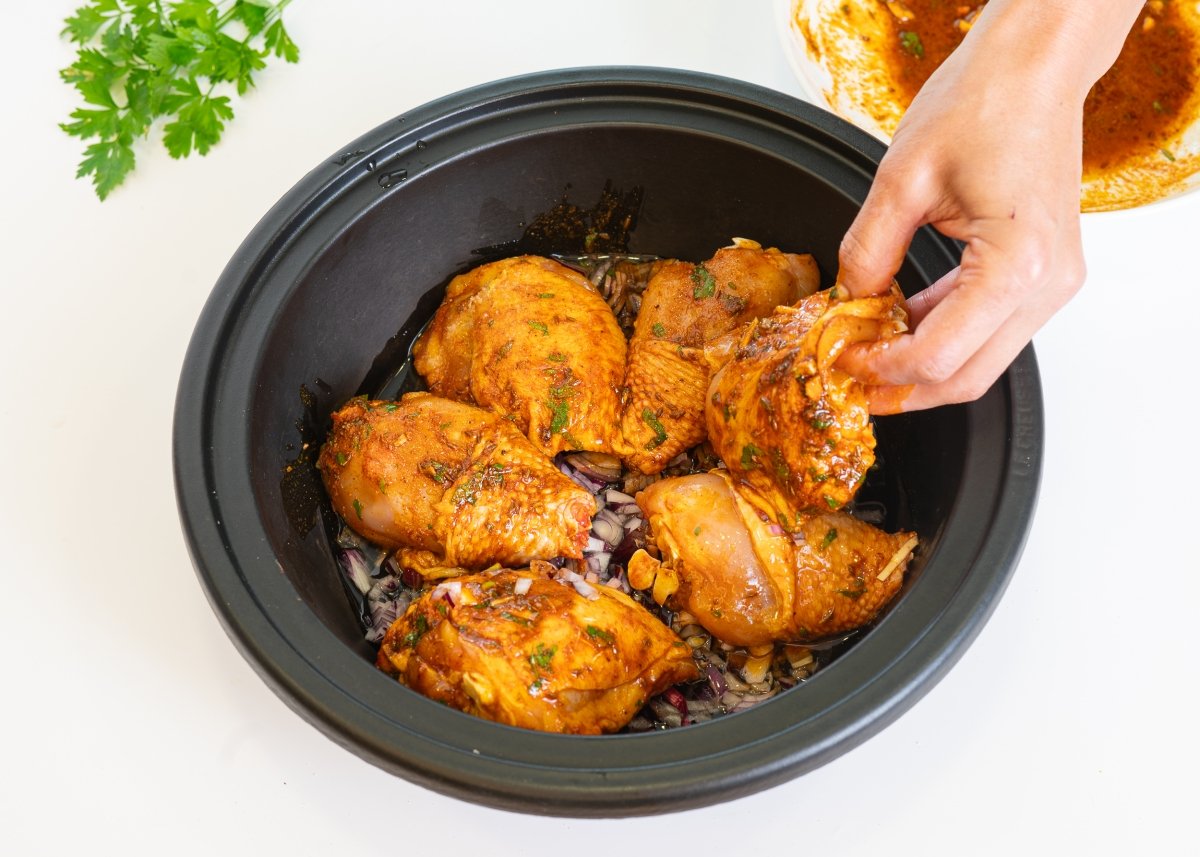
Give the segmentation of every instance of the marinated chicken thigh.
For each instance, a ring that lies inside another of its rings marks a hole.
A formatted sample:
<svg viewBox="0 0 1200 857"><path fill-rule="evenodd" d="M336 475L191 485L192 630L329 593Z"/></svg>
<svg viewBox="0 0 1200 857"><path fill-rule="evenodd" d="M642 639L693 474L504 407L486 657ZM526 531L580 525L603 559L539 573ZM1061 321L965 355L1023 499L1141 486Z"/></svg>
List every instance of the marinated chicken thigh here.
<svg viewBox="0 0 1200 857"><path fill-rule="evenodd" d="M735 245L719 250L709 261L699 264L676 261L660 263L645 289L630 345L625 381L627 396L621 415L622 458L644 473L659 473L674 456L705 439L704 402L709 373L702 349L707 342L817 290L820 278L813 257L783 253L744 239L735 239Z"/></svg>
<svg viewBox="0 0 1200 857"><path fill-rule="evenodd" d="M712 377L705 406L708 439L735 479L748 485L766 499L778 523L790 529L798 513L837 510L850 501L875 459L875 442L864 386L835 365L839 356L851 343L886 339L906 330L907 313L898 288L886 295L862 299L836 299L832 289L809 296L794 307L781 307L775 314L748 324L731 349L728 338L712 343L708 356L711 364L721 364Z"/></svg>
<svg viewBox="0 0 1200 857"><path fill-rule="evenodd" d="M596 505L593 496L566 477L507 420L474 407L424 393L412 393L397 402L354 399L332 415L333 425L317 463L335 510L355 531L384 548L399 549L401 564L423 571L444 568L480 569L496 563L515 565L561 556L581 558Z"/></svg>
<svg viewBox="0 0 1200 857"><path fill-rule="evenodd" d="M413 347L414 365L434 394L472 404L512 420L536 447L550 457L563 450L612 451L617 427L620 391L626 360L626 341L608 304L583 275L547 258L523 256L486 264L453 279L431 324Z"/></svg>
<svg viewBox="0 0 1200 857"><path fill-rule="evenodd" d="M768 520L751 492L734 490L731 476L723 470L660 480L639 493L636 500L647 516L661 560L639 550L629 562L629 581L637 589L651 589L654 599L674 609L687 609L703 627L719 639L731 645L756 646L779 641L806 641L848 632L870 621L898 591L917 539L914 533L889 534L841 512L801 516L790 533Z"/></svg>
<svg viewBox="0 0 1200 857"><path fill-rule="evenodd" d="M587 588L584 595L571 585L536 571L499 571L449 580L418 599L387 632L378 655L377 666L416 691L458 709L497 722L530 729L577 734L597 734L617 731L635 716L648 699L674 684L699 677L689 646L646 610L624 594L607 587Z"/></svg>

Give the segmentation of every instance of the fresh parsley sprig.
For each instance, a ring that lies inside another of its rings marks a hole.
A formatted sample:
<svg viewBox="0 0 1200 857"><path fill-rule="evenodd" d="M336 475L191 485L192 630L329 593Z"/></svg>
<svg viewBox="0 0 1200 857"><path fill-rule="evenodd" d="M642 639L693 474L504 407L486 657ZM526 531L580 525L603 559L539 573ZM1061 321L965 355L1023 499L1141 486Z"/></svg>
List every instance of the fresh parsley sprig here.
<svg viewBox="0 0 1200 857"><path fill-rule="evenodd" d="M165 118L163 141L172 158L187 157L193 150L203 156L219 141L226 122L234 117L229 97L217 91L232 86L242 95L254 84L253 76L272 54L290 63L299 60L299 50L283 26L282 13L292 0L188 0L91 0L66 19L62 34L80 46L74 63L60 72L62 79L76 88L87 106L76 109L61 127L67 134L97 141L87 146L76 177L90 177L101 201L135 168L134 141L149 134L158 119Z"/></svg>

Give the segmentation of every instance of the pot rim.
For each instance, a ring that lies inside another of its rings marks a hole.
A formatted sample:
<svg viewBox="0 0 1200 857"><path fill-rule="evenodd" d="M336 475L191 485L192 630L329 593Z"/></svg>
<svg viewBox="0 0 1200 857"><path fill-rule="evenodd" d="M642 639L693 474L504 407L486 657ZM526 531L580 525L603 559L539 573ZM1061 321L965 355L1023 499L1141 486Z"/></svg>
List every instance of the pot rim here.
<svg viewBox="0 0 1200 857"><path fill-rule="evenodd" d="M823 149L869 178L886 148L876 140L822 109L762 87L702 73L639 67L595 67L544 72L497 81L449 95L383 124L312 170L265 215L231 259L201 313L181 371L175 407L173 449L177 502L189 553L209 601L231 639L268 685L294 710L337 743L385 769L445 794L509 810L572 816L642 815L702 806L760 791L818 767L879 732L922 697L955 663L989 618L1016 567L1033 515L1041 469L1043 432L1040 384L1032 346L1026 348L986 397L963 408L971 436L963 482L941 539L917 583L881 622L834 663L792 691L747 711L671 732L590 737L565 736L521 730L470 717L404 690L339 641L299 597L270 548L270 539L251 501L249 427L244 417L254 394L255 354L272 319L265 285L297 236L322 220L362 207L362 187L377 181L357 165L395 163L421 137L452 125L495 122L509 112L550 116L557 108L585 102L635 103L776 129ZM926 228L927 251L919 266L931 278L957 264L957 245Z"/></svg>

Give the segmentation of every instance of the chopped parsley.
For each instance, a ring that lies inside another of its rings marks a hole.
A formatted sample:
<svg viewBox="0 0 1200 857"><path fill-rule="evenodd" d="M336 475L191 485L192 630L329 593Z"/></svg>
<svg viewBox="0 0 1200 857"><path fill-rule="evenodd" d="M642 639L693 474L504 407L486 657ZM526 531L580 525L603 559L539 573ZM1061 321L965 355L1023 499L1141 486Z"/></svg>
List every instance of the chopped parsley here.
<svg viewBox="0 0 1200 857"><path fill-rule="evenodd" d="M360 521L362 520L362 510L363 508L361 502L355 497L352 502L353 507L355 512L357 516Z"/></svg>
<svg viewBox="0 0 1200 857"><path fill-rule="evenodd" d="M551 661L556 652L556 646L546 648L543 643L539 642L534 653L530 654L528 659L535 672L540 669L547 670L550 668Z"/></svg>
<svg viewBox="0 0 1200 857"><path fill-rule="evenodd" d="M655 433L655 437L648 442L644 447L648 450L655 449L668 439L668 434L658 419L656 414L649 408L644 408L642 414L642 419Z"/></svg>
<svg viewBox="0 0 1200 857"><path fill-rule="evenodd" d="M587 625L585 630L588 636L594 639L598 639L604 643L610 645L614 644L615 640L613 634L605 630L592 625Z"/></svg>
<svg viewBox="0 0 1200 857"><path fill-rule="evenodd" d="M479 492L485 488L502 486L504 482L504 476L507 471L503 465L494 463L487 465L477 465L474 470L466 480L456 488L452 497L452 502L457 506L468 504L474 505L477 501Z"/></svg>
<svg viewBox="0 0 1200 857"><path fill-rule="evenodd" d="M344 466L348 462L349 458L344 452L338 451L335 456L336 461L339 466Z"/></svg>
<svg viewBox="0 0 1200 857"><path fill-rule="evenodd" d="M837 593L852 600L858 600L866 591L866 583L863 577L855 577L851 588L837 590Z"/></svg>
<svg viewBox="0 0 1200 857"><path fill-rule="evenodd" d="M899 37L902 47L909 53L918 59L923 59L925 55L925 50L919 35L915 32L911 31L900 31Z"/></svg>
<svg viewBox="0 0 1200 857"><path fill-rule="evenodd" d="M554 434L564 432L569 422L569 403L563 399L553 399L545 403L551 413L551 420L549 428L550 434Z"/></svg>
<svg viewBox="0 0 1200 857"><path fill-rule="evenodd" d="M758 466L757 458L762 455L763 450L751 443L743 446L740 463L743 469L747 470L757 468Z"/></svg>
<svg viewBox="0 0 1200 857"><path fill-rule="evenodd" d="M540 321L531 320L526 322L530 328L541 332L543 336L548 336L548 328L546 324Z"/></svg>
<svg viewBox="0 0 1200 857"><path fill-rule="evenodd" d="M402 642L406 647L413 648L429 629L428 620L424 614L420 614L415 619L413 629L404 635Z"/></svg>
<svg viewBox="0 0 1200 857"><path fill-rule="evenodd" d="M662 323L655 323L652 328L653 335L658 338L663 338L666 334L666 329Z"/></svg>
<svg viewBox="0 0 1200 857"><path fill-rule="evenodd" d="M691 280L694 285L693 292L693 299L698 300L705 299L713 296L716 289L716 281L714 276L705 268L703 264L697 264L694 268L691 275Z"/></svg>
<svg viewBox="0 0 1200 857"><path fill-rule="evenodd" d="M538 298L543 299L549 299L555 297L554 293L547 292L543 292L538 294Z"/></svg>
<svg viewBox="0 0 1200 857"><path fill-rule="evenodd" d="M552 362L561 363L566 362L568 358L564 353L558 352L553 352L547 356L547 359Z"/></svg>
<svg viewBox="0 0 1200 857"><path fill-rule="evenodd" d="M771 457L772 467L777 478L783 482L788 482L791 478L791 472L790 467L781 449L777 447L771 450Z"/></svg>
<svg viewBox="0 0 1200 857"><path fill-rule="evenodd" d="M451 477L451 472L448 466L436 460L427 460L422 462L419 466L422 472L429 478L439 484L445 484Z"/></svg>

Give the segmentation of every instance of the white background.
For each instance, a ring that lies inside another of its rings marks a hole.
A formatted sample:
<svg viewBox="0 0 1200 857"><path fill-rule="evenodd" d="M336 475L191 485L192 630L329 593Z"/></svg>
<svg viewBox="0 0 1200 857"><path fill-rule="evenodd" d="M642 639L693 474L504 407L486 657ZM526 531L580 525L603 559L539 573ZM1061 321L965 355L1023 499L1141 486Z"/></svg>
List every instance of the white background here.
<svg viewBox="0 0 1200 857"><path fill-rule="evenodd" d="M298 66L272 65L243 100L222 142L208 157L172 162L157 142L139 147L137 173L103 205L73 176L81 145L56 129L77 102L56 75L73 53L57 36L71 0L4 3L0 304L3 591L0 598L4 699L0 706L0 852L7 854L573 854L899 854L1198 853L1193 834L1199 749L1195 697L1200 559L1193 545L1199 469L1193 448L1200 285L1200 193L1138 211L1085 217L1089 285L1036 338L1047 406L1046 468L1038 515L1021 567L992 621L951 674L886 732L813 774L741 801L664 817L614 821L551 819L498 812L439 796L381 772L326 739L280 702L235 651L210 611L189 563L176 515L170 457L172 404L181 361L198 313L226 261L261 215L303 174L363 132L435 97L495 78L557 67L610 64L661 65L719 73L798 95L769 2L637 0L515 2L296 0L287 21L304 54Z"/></svg>

